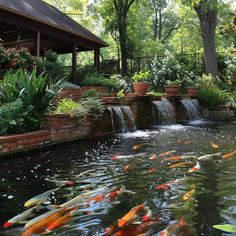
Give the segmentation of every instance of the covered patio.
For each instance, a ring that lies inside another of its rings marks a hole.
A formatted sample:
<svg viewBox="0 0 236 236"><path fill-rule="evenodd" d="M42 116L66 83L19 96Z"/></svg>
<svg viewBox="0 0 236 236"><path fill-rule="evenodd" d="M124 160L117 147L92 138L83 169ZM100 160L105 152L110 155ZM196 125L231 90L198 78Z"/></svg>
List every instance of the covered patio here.
<svg viewBox="0 0 236 236"><path fill-rule="evenodd" d="M40 0L0 0L0 39L3 40L3 45L6 47L27 47L33 55L39 56L43 56L46 50L50 49L60 54L68 53L72 53L72 82L77 83L77 52L94 50L94 66L99 71L100 67L99 62L100 48L109 46L105 42L85 28L54 7Z"/></svg>

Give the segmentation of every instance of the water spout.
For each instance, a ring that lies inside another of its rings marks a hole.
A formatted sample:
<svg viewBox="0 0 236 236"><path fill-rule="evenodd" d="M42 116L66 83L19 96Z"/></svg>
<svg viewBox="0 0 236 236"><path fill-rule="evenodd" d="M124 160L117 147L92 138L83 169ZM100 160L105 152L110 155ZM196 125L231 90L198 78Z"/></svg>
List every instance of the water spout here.
<svg viewBox="0 0 236 236"><path fill-rule="evenodd" d="M196 120L200 120L201 118L201 116L199 108L199 104L197 100L198 99L184 99L182 100L181 101L181 102L185 108L188 114L190 120L192 121Z"/></svg>
<svg viewBox="0 0 236 236"><path fill-rule="evenodd" d="M164 124L168 124L168 125L172 124L176 124L175 112L174 111L173 107L169 101L165 98L161 98L163 99L160 101L153 101L153 111L155 119L155 123Z"/></svg>

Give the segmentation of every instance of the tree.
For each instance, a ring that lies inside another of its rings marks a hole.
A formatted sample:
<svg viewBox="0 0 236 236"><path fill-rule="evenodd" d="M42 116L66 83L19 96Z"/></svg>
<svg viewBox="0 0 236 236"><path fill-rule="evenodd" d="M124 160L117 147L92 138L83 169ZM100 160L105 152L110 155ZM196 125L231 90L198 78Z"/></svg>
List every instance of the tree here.
<svg viewBox="0 0 236 236"><path fill-rule="evenodd" d="M131 7L136 0L113 0L113 2L117 18L118 24L119 39L121 54L122 71L122 75L127 75L128 71L127 62L127 36L127 19L129 11Z"/></svg>
<svg viewBox="0 0 236 236"><path fill-rule="evenodd" d="M213 76L217 76L218 74L218 67L216 49L215 38L215 34L217 22L217 0L201 0L199 4L194 7L200 21L200 26L202 35L204 51L205 65L205 72L208 73L212 74Z"/></svg>

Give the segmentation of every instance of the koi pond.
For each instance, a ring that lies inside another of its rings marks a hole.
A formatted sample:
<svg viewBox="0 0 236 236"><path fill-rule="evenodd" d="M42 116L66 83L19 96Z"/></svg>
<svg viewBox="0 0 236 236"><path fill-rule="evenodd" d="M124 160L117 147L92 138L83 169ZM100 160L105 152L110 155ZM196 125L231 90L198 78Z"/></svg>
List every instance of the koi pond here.
<svg viewBox="0 0 236 236"><path fill-rule="evenodd" d="M139 131L116 136L112 138L87 142L80 141L58 147L52 150L0 162L0 220L1 226L0 235L33 235L37 234L94 236L109 235L158 235L162 236L173 235L205 235L210 236L235 235L235 233L226 233L214 228L213 225L231 224L236 226L236 181L235 177L236 165L235 159L236 141L236 123L232 122L223 123L207 123L202 122L183 125L161 126L145 131ZM25 207L34 207L31 212L22 215L14 221L9 220L29 208ZM45 213L42 218L34 218Z"/></svg>

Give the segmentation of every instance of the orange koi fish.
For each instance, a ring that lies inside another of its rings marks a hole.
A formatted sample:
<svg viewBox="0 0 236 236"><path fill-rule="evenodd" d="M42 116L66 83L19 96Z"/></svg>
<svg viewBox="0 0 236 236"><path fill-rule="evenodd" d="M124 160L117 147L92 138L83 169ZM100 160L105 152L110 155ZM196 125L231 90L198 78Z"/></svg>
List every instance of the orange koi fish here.
<svg viewBox="0 0 236 236"><path fill-rule="evenodd" d="M33 219L31 224L30 225L22 235L23 236L30 236L36 234L40 234L44 232L48 227L48 226L62 217L62 216L73 209L69 208L62 208L62 209L54 211L52 211L51 215L44 214L40 216L35 218L35 220ZM30 223L28 221L28 223L26 225Z"/></svg>
<svg viewBox="0 0 236 236"><path fill-rule="evenodd" d="M137 217L139 212L146 209L146 203L143 203L143 204L136 206L133 208L125 215L120 219L118 221L118 227L121 228L122 228L130 224L135 221L135 220Z"/></svg>
<svg viewBox="0 0 236 236"><path fill-rule="evenodd" d="M170 155L176 152L177 151L174 150L166 152L160 154L160 157L162 157Z"/></svg>
<svg viewBox="0 0 236 236"><path fill-rule="evenodd" d="M221 158L225 159L233 157L235 154L236 156L236 150L234 151L233 151L227 154L223 155L223 157Z"/></svg>
<svg viewBox="0 0 236 236"><path fill-rule="evenodd" d="M165 161L177 161L182 160L181 156L174 156L172 157L170 157L163 160Z"/></svg>
<svg viewBox="0 0 236 236"><path fill-rule="evenodd" d="M174 164L168 167L171 168L185 168L192 164L193 163L187 162L183 162L175 164Z"/></svg>
<svg viewBox="0 0 236 236"><path fill-rule="evenodd" d="M151 155L152 156L148 159L151 160L157 160L157 156L158 155L155 154Z"/></svg>
<svg viewBox="0 0 236 236"><path fill-rule="evenodd" d="M178 233L179 232L185 227L187 226L187 222L186 221L183 217L179 220L180 221L174 224L171 224L168 226L167 227L165 230L161 231L159 235L162 236L171 236Z"/></svg>
<svg viewBox="0 0 236 236"><path fill-rule="evenodd" d="M187 172L190 172L199 171L201 168L200 164L198 161L197 164L192 168Z"/></svg>
<svg viewBox="0 0 236 236"><path fill-rule="evenodd" d="M118 223L116 221L115 223L111 225L105 229L104 235L107 236L111 235L119 229L118 227Z"/></svg>
<svg viewBox="0 0 236 236"><path fill-rule="evenodd" d="M195 193L195 189L191 190L186 193L182 196L182 199L185 201L189 200L193 195Z"/></svg>
<svg viewBox="0 0 236 236"><path fill-rule="evenodd" d="M211 147L216 149L220 148L218 147L220 146L212 142L209 143L211 143Z"/></svg>
<svg viewBox="0 0 236 236"><path fill-rule="evenodd" d="M127 228L119 230L119 231L113 234L113 236L131 236L143 234L143 233L147 232L147 231L151 225L155 224L160 222L159 217L159 215L157 218L143 223L139 225L133 225Z"/></svg>
<svg viewBox="0 0 236 236"><path fill-rule="evenodd" d="M51 224L47 227L47 231L52 231L56 229L60 228L66 225L72 218L73 214L76 211L74 210L71 211L67 213L63 216Z"/></svg>
<svg viewBox="0 0 236 236"><path fill-rule="evenodd" d="M153 169L149 169L147 172L147 173L152 174L157 172L157 168L151 168Z"/></svg>

